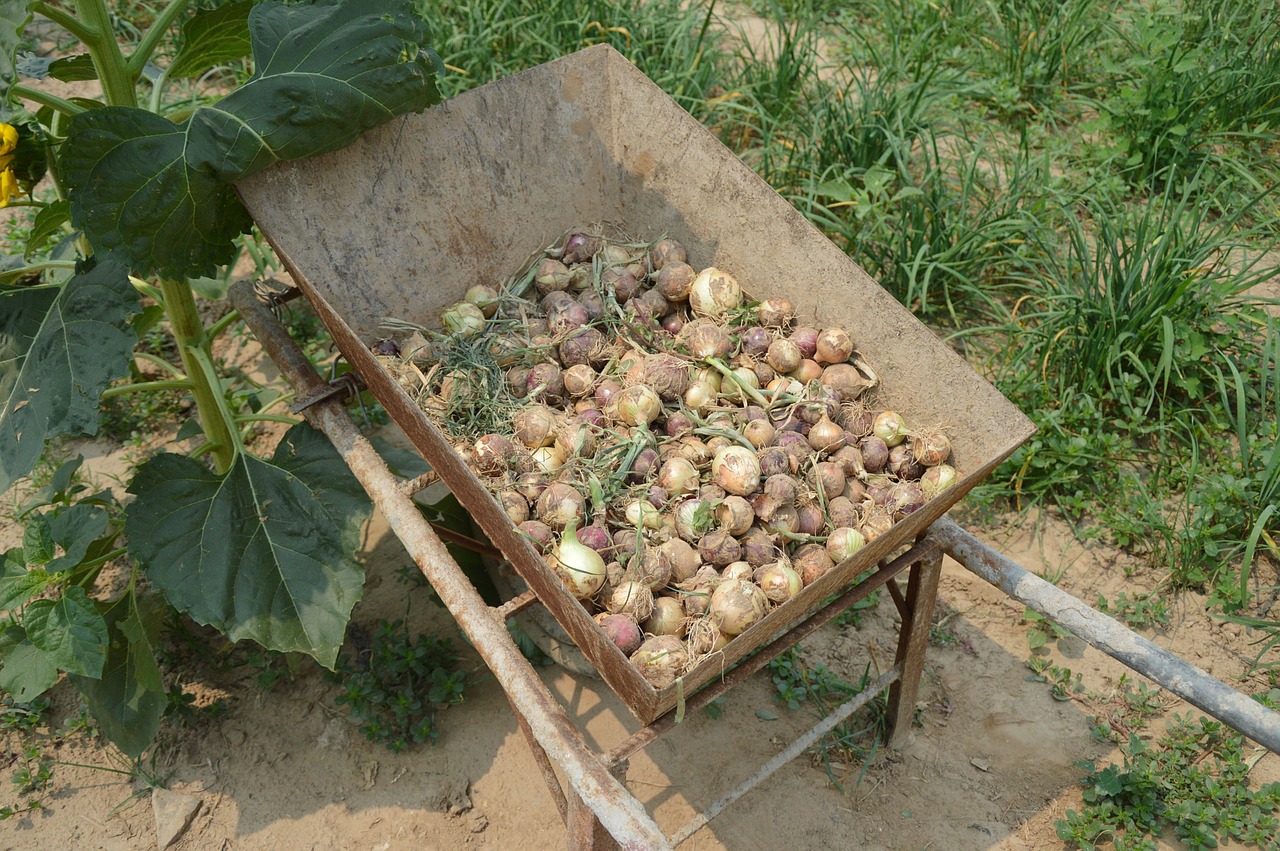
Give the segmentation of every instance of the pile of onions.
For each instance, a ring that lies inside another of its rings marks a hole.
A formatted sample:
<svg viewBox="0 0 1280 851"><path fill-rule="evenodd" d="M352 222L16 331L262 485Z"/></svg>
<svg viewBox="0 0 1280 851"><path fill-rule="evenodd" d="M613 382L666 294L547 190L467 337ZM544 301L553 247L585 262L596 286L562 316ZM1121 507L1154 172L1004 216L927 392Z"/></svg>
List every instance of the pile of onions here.
<svg viewBox="0 0 1280 851"><path fill-rule="evenodd" d="M665 688L836 568L857 559L861 550L958 480L949 439L939 428L911 428L899 412L873 401L879 381L846 329L798 324L794 306L785 297L753 302L728 268L694 268L682 244L668 237L646 246L580 230L569 235L501 289L479 283L441 314L442 333L417 329L409 340L380 340L372 350L454 443L457 451L494 495L497 504L617 647L655 688Z"/></svg>

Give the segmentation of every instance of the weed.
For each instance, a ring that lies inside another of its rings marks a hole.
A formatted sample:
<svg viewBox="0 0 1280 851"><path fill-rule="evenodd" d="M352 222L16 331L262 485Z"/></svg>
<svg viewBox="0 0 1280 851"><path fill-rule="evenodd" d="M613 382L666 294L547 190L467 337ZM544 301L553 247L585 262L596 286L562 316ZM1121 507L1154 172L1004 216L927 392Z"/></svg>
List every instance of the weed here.
<svg viewBox="0 0 1280 851"><path fill-rule="evenodd" d="M1047 656L1032 656L1026 660L1026 665L1033 673L1027 677L1028 681L1049 683L1051 698L1060 701L1069 701L1084 691L1081 674L1074 674L1070 669L1052 664Z"/></svg>
<svg viewBox="0 0 1280 851"><path fill-rule="evenodd" d="M1083 797L1085 805L1080 812L1068 809L1064 820L1056 821L1057 837L1081 849L1091 849L1104 835L1119 849L1156 849L1163 824L1169 824L1178 838L1192 848L1214 848L1225 840L1272 848L1280 827L1275 814L1280 810L1280 783L1269 783L1256 790L1249 789L1248 776L1252 763L1243 756L1244 738L1213 720L1174 716L1171 725L1153 748L1131 733L1122 749L1123 763L1099 768L1092 762L1079 764L1086 772Z"/></svg>
<svg viewBox="0 0 1280 851"><path fill-rule="evenodd" d="M1132 598L1125 591L1121 593L1110 603L1100 592L1097 605L1098 610L1123 621L1133 628L1140 628L1154 626L1165 627L1170 622L1166 598L1155 592L1147 594L1137 592Z"/></svg>
<svg viewBox="0 0 1280 851"><path fill-rule="evenodd" d="M456 669L456 655L449 640L427 635L412 635L403 620L380 621L366 652L356 656L342 655L334 678L344 689L335 702L348 707L353 717L362 722L361 731L370 741L383 744L395 752L404 751L412 745L433 742L440 734L436 721L437 711L462 700L467 680L465 672Z"/></svg>

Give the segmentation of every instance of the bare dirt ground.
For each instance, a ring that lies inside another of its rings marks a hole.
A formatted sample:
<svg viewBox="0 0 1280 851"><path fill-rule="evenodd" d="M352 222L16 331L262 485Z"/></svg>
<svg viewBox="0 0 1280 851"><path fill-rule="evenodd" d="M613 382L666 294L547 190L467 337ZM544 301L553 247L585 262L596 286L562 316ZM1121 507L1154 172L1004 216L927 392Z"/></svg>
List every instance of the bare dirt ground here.
<svg viewBox="0 0 1280 851"><path fill-rule="evenodd" d="M868 761L833 767L845 790L837 790L816 760L802 756L684 843L684 848L1036 849L1061 847L1053 823L1080 802L1077 761L1118 759L1117 752L1091 735L1091 718L1116 711L1112 698L1126 669L1072 637L1050 646L1053 661L1081 675L1085 692L1067 701L1054 700L1046 683L1034 681L1024 661L1031 655L1021 608L955 563L947 563L939 595L939 641L930 649L912 741L900 750L877 749ZM399 755L367 742L335 700L340 688L307 661L292 680L260 688L257 667L190 663L182 672L185 687L203 706L221 697L222 714L199 713L186 725L167 721L145 773L199 799L199 811L173 849L241 849L552 848L564 845L563 828L500 688L469 648L463 653L473 681L462 703L441 714L439 743ZM761 673L728 695L722 718L696 713L633 760L627 785L670 832L769 759L815 720L811 712L778 705L769 677ZM89 766L120 768L121 759L99 741L80 735L45 742L46 758L82 766L56 764L44 811L0 823L0 848L126 849L156 847L156 828L146 782ZM1125 577L1134 566L1124 554L1083 549L1060 524L1045 519L1038 531L988 537L1027 568L1062 578L1060 584L1086 601L1151 586L1152 576ZM396 573L411 561L379 516L367 528L363 553L370 579L353 619L364 627L407 615L414 627L462 639L450 617ZM1200 597L1178 596L1169 628L1150 637L1244 691L1264 689L1261 676L1241 679L1253 655L1244 630L1206 617ZM858 625L828 625L805 644L804 655L850 680L892 663L897 613L887 601L865 614ZM606 750L638 727L623 705L602 683L546 667L541 674L594 745ZM64 683L54 690L51 731L75 714L76 694ZM1280 756L1265 754L1250 775L1256 783L1280 780ZM119 452L97 447L96 475L117 473ZM22 530L0 526L0 545L9 545ZM6 789L1 803L17 803L18 795ZM5 748L13 754L20 744L11 734ZM777 720L758 717L756 709L771 710ZM1171 700L1170 712L1189 708Z"/></svg>

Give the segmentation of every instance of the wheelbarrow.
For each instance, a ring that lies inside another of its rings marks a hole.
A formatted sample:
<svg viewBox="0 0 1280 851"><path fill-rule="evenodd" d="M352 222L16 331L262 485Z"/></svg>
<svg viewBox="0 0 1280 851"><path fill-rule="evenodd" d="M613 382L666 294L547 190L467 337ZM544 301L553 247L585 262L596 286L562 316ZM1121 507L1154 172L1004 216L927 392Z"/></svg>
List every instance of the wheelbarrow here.
<svg viewBox="0 0 1280 851"><path fill-rule="evenodd" d="M1280 718L986 549L942 515L1035 431L1026 418L684 111L610 47L600 45L456 97L423 113L394 121L339 152L270 169L237 186L243 200L362 383L378 398L433 468L426 478L400 482L355 428L338 399L345 388L324 383L248 286L236 287L232 300L284 375L307 402L305 416L328 435L504 689L569 830L570 847L664 848L677 844L879 693L888 691L890 742L903 743L909 731L944 549L1018 599L1271 748L1280 743ZM848 328L863 355L881 371L882 393L910 422L946 422L959 475L957 483L730 643L722 658L705 662L662 691L646 683L553 575L446 439L370 353L389 317L425 325L474 283L494 284L560 232L589 222L608 222L636 236L673 235L685 244L695 265L728 268L756 295L787 295L807 320ZM893 668L669 837L620 782L627 757L874 590L884 587L901 612L902 626ZM644 727L605 756L595 753L510 639L504 620L531 605L544 606ZM411 499L437 477L447 484L531 589L499 607L486 606Z"/></svg>

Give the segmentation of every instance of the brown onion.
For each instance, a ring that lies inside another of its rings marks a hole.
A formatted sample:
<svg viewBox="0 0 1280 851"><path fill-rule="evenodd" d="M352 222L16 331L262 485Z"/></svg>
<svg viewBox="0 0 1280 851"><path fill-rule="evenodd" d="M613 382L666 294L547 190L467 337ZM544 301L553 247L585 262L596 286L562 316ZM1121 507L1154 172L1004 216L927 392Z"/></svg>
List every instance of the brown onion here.
<svg viewBox="0 0 1280 851"><path fill-rule="evenodd" d="M662 690L672 685L684 672L689 662L688 652L683 642L675 635L655 635L646 640L630 658L631 663L655 689Z"/></svg>
<svg viewBox="0 0 1280 851"><path fill-rule="evenodd" d="M776 431L772 424L763 419L749 421L743 428L742 432L744 437L759 450L772 444Z"/></svg>
<svg viewBox="0 0 1280 851"><path fill-rule="evenodd" d="M755 515L749 502L740 496L733 495L726 497L714 513L717 520L725 531L734 536L742 535L750 529L755 519Z"/></svg>
<svg viewBox="0 0 1280 851"><path fill-rule="evenodd" d="M853 365L844 363L839 363L826 366L819 380L822 385L829 388L838 394L842 401L850 402L856 399L864 392L868 385Z"/></svg>
<svg viewBox="0 0 1280 851"><path fill-rule="evenodd" d="M584 363L575 365L567 369L561 374L566 390L571 397L579 399L589 396L594 392L597 374L594 368L588 364Z"/></svg>
<svg viewBox="0 0 1280 851"><path fill-rule="evenodd" d="M802 589L803 585L801 575L790 566L781 562L776 562L755 570L752 579L760 587L769 601L775 604L782 604L796 597Z"/></svg>
<svg viewBox="0 0 1280 851"><path fill-rule="evenodd" d="M839 564L850 558L865 546L866 540L857 529L849 527L839 527L832 530L827 537L826 548L828 556L834 563Z"/></svg>
<svg viewBox="0 0 1280 851"><path fill-rule="evenodd" d="M853 345L849 335L841 328L828 328L818 333L813 359L822 364L837 364L846 362L853 353Z"/></svg>
<svg viewBox="0 0 1280 851"><path fill-rule="evenodd" d="M727 331L713 320L701 319L686 324L681 330L678 340L687 347L691 355L700 359L727 357L732 351L732 341Z"/></svg>
<svg viewBox="0 0 1280 851"><path fill-rule="evenodd" d="M807 587L831 569L834 565L823 546L818 544L806 544L797 549L793 561L793 567L800 573L803 584Z"/></svg>
<svg viewBox="0 0 1280 851"><path fill-rule="evenodd" d="M845 479L841 465L833 462L821 462L814 465L809 472L807 478L810 485L825 498L833 498L843 492L845 485Z"/></svg>
<svg viewBox="0 0 1280 851"><path fill-rule="evenodd" d="M528 520L530 516L529 504L527 500L517 492L508 490L499 493L498 498L504 512L508 516L512 523L518 526Z"/></svg>
<svg viewBox="0 0 1280 851"><path fill-rule="evenodd" d="M562 530L571 522L581 521L585 513L585 499L573 486L560 482L552 482L537 500L536 511L538 519L553 529Z"/></svg>
<svg viewBox="0 0 1280 851"><path fill-rule="evenodd" d="M655 288L663 297L672 302L682 302L687 301L690 289L696 276L695 270L686 263L677 261L663 266L654 278Z"/></svg>
<svg viewBox="0 0 1280 851"><path fill-rule="evenodd" d="M820 506L816 503L795 506L798 518L796 531L801 534L815 536L820 534L825 528L826 520Z"/></svg>
<svg viewBox="0 0 1280 851"><path fill-rule="evenodd" d="M844 445L844 431L842 427L833 422L824 412L819 421L812 426L808 435L808 442L815 451L829 453L835 451Z"/></svg>
<svg viewBox="0 0 1280 851"><path fill-rule="evenodd" d="M756 309L757 317L762 326L773 328L783 328L793 319L795 311L794 306L787 298L769 298L761 302Z"/></svg>
<svg viewBox="0 0 1280 851"><path fill-rule="evenodd" d="M643 382L651 388L665 401L673 401L681 398L689 385L689 371L684 362L674 356L663 354L654 354L646 357L643 362Z"/></svg>
<svg viewBox="0 0 1280 851"><path fill-rule="evenodd" d="M724 530L715 530L701 537L698 542L699 554L703 562L722 567L740 559L741 555L741 547L738 541Z"/></svg>
<svg viewBox="0 0 1280 851"><path fill-rule="evenodd" d="M712 594L709 615L720 631L728 635L739 635L764 617L768 609L768 600L763 591L750 581L740 579L721 583Z"/></svg>
<svg viewBox="0 0 1280 851"><path fill-rule="evenodd" d="M678 583L686 581L693 577L701 566L701 560L698 552L688 543L680 538L676 537L665 542L656 549L669 568L670 581Z"/></svg>
<svg viewBox="0 0 1280 851"><path fill-rule="evenodd" d="M650 248L648 255L650 268L656 271L660 271L672 263L684 263L687 259L686 249L680 242L672 238L664 238L654 243Z"/></svg>
<svg viewBox="0 0 1280 851"><path fill-rule="evenodd" d="M686 629L686 615L682 602L674 597L661 596L654 599L654 605L652 614L642 622L642 628L648 633L658 636L667 636L684 637Z"/></svg>
<svg viewBox="0 0 1280 851"><path fill-rule="evenodd" d="M712 462L712 473L715 483L730 493L741 496L752 494L759 488L761 473L760 466L755 453L748 449L736 445L723 448L716 452Z"/></svg>
<svg viewBox="0 0 1280 851"><path fill-rule="evenodd" d="M799 367L804 355L794 341L786 339L776 339L769 345L765 358L766 363L779 374L788 374Z"/></svg>
<svg viewBox="0 0 1280 851"><path fill-rule="evenodd" d="M861 515L856 503L846 497L840 496L828 501L827 512L833 527L856 527L859 522Z"/></svg>
<svg viewBox="0 0 1280 851"><path fill-rule="evenodd" d="M932 467L944 463L949 458L951 451L951 444L946 435L938 430L930 429L918 432L912 437L911 444L913 456L921 464L927 467Z"/></svg>
<svg viewBox="0 0 1280 851"><path fill-rule="evenodd" d="M512 422L514 435L519 442L529 449L535 449L551 445L555 439L558 425L558 421L554 412L545 405L523 407L515 416Z"/></svg>

